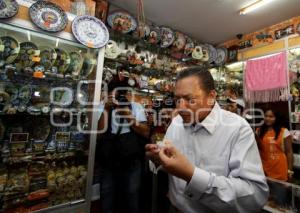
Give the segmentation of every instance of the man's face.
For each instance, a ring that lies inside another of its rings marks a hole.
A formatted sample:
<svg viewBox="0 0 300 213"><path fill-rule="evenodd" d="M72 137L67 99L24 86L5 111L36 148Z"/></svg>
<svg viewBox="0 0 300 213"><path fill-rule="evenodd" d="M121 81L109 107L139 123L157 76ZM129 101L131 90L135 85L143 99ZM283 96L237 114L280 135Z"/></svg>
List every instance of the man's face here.
<svg viewBox="0 0 300 213"><path fill-rule="evenodd" d="M179 113L186 124L191 124L197 122L201 122L209 113L214 105L216 96L216 92L212 91L208 93L204 90L201 87L198 77L194 76L190 76L180 80L176 83L175 92L176 105Z"/></svg>

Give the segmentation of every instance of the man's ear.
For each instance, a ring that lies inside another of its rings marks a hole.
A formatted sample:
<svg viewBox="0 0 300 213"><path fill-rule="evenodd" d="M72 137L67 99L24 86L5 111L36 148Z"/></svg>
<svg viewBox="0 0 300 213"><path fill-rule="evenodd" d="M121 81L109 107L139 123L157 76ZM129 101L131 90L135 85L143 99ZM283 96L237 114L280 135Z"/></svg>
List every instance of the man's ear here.
<svg viewBox="0 0 300 213"><path fill-rule="evenodd" d="M214 105L216 100L217 94L218 93L214 90L213 90L209 92L208 97L208 104L210 105Z"/></svg>

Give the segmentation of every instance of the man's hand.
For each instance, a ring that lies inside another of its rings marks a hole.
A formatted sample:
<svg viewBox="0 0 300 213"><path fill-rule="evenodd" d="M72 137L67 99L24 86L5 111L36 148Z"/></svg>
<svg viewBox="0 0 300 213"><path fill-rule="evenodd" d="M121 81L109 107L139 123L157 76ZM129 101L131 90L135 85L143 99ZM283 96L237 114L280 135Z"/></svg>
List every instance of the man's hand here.
<svg viewBox="0 0 300 213"><path fill-rule="evenodd" d="M160 150L157 144L147 144L145 148L146 150L146 155L151 161L157 165L160 164L159 155Z"/></svg>
<svg viewBox="0 0 300 213"><path fill-rule="evenodd" d="M166 146L161 148L159 152L159 160L165 171L172 175L182 179L189 183L194 173L195 167L186 157L169 142L167 142Z"/></svg>

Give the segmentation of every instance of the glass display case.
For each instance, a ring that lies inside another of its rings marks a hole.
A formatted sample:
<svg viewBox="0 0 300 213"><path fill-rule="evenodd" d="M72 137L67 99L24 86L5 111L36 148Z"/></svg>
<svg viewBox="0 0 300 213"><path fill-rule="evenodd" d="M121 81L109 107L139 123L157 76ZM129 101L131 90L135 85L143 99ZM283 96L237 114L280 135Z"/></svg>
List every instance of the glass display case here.
<svg viewBox="0 0 300 213"><path fill-rule="evenodd" d="M90 130L97 127L91 116L94 101L94 97L101 95L94 91L100 87L95 85L96 79L102 79L98 71L103 68L98 64L99 50L87 48L73 41L47 35L42 32L25 29L0 22L0 146L1 151L0 182L0 209L6 212L30 212L40 210L68 212L60 209L86 203L86 211L81 212L89 212L90 191L91 187L96 136L91 134Z"/></svg>
<svg viewBox="0 0 300 213"><path fill-rule="evenodd" d="M297 185L292 184L287 182L279 181L274 179L268 178L268 183L270 191L270 195L267 203L264 207L263 209L267 212L278 213L291 213L298 212L300 200L300 187Z"/></svg>

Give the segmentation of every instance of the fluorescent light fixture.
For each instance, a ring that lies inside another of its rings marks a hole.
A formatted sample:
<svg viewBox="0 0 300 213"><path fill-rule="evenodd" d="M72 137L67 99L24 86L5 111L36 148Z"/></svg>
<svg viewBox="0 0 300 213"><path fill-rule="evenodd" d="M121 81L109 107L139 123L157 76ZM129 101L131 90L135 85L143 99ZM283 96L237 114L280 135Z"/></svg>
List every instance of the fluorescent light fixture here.
<svg viewBox="0 0 300 213"><path fill-rule="evenodd" d="M57 48L59 44L60 39L58 37L56 40L56 46L55 44L56 48Z"/></svg>
<svg viewBox="0 0 300 213"><path fill-rule="evenodd" d="M240 15L244 15L253 11L264 6L274 0L258 0L254 2L243 8L239 11Z"/></svg>
<svg viewBox="0 0 300 213"><path fill-rule="evenodd" d="M27 30L27 35L28 41L31 41L31 38L30 31Z"/></svg>

